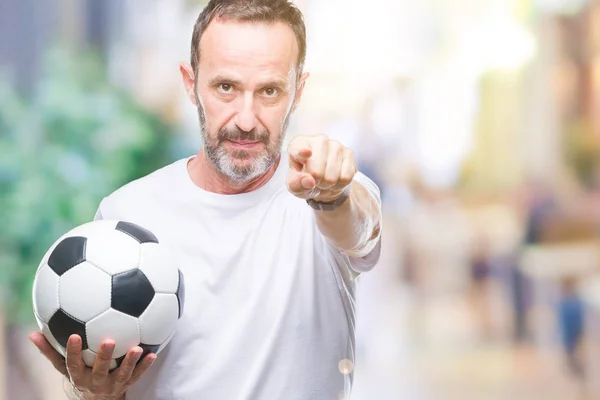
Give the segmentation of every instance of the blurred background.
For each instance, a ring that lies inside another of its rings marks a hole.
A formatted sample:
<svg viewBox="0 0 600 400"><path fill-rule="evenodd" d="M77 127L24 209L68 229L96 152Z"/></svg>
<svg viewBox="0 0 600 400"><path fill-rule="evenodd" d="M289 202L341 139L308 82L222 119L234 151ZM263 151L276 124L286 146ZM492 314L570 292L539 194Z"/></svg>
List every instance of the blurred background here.
<svg viewBox="0 0 600 400"><path fill-rule="evenodd" d="M312 72L300 107L292 119L288 133L325 133L354 149L362 171L379 183L384 201L384 235L382 260L376 270L363 276L358 293L357 357L353 400L422 399L599 399L600 387L600 0L297 0L306 20L308 33L307 71ZM63 400L62 380L27 340L28 331L35 328L30 297L34 273L46 249L65 231L92 219L101 198L127 182L199 150L201 145L196 112L187 101L178 71L178 62L188 60L192 26L205 1L187 0L0 0L0 400Z"/></svg>

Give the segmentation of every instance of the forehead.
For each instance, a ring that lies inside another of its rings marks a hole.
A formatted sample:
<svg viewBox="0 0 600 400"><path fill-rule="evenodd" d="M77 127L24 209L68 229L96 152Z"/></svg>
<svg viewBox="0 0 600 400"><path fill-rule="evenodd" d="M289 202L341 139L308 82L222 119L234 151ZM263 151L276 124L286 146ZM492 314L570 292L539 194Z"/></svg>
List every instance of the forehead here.
<svg viewBox="0 0 600 400"><path fill-rule="evenodd" d="M255 73L275 74L287 76L291 69L296 66L299 49L294 33L290 27L280 22L271 23L259 22L243 22L215 19L209 25L203 35L200 44L200 57L199 64L200 68L219 69L228 69L240 73Z"/></svg>

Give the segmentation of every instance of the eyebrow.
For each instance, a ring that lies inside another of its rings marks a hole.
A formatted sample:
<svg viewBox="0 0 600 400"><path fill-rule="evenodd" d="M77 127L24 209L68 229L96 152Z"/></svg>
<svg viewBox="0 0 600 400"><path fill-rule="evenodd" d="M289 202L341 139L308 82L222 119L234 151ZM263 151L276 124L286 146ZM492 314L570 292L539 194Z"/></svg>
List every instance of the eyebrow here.
<svg viewBox="0 0 600 400"><path fill-rule="evenodd" d="M241 86L241 81L227 77L223 75L217 75L208 81L209 86L215 86L222 83L226 83L234 85ZM276 87L287 88L288 84L285 79L280 79L276 78L259 83L258 87L270 87L274 86Z"/></svg>

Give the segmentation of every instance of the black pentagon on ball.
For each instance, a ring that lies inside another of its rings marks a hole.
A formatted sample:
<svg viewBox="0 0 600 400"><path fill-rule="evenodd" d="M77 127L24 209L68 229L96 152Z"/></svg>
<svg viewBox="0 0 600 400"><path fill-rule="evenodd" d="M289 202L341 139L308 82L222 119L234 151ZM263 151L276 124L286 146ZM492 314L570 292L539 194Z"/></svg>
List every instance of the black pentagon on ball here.
<svg viewBox="0 0 600 400"><path fill-rule="evenodd" d="M178 301L179 307L179 313L178 318L181 318L182 314L183 314L185 298L185 284L184 277L183 273L179 270L179 276L178 287L176 292L176 296Z"/></svg>
<svg viewBox="0 0 600 400"><path fill-rule="evenodd" d="M141 343L138 345L141 349L142 348L143 352L137 362L138 364L143 360L145 356L151 353L156 353L160 347L160 345L148 345ZM126 355L123 356L116 359L115 360L119 367L124 360L126 356Z"/></svg>
<svg viewBox="0 0 600 400"><path fill-rule="evenodd" d="M120 221L115 228L117 230L127 234L136 240L141 244L146 243L158 243L158 240L154 234L148 230L138 225L128 222L124 221Z"/></svg>
<svg viewBox="0 0 600 400"><path fill-rule="evenodd" d="M85 261L85 252L87 240L85 237L75 236L71 237L68 237L62 240L53 250L48 260L48 264L53 271L58 275L61 276L75 266Z"/></svg>
<svg viewBox="0 0 600 400"><path fill-rule="evenodd" d="M85 324L77 319L64 312L63 310L59 309L51 318L48 324L50 331L59 344L63 347L66 348L68 340L71 335L76 334L80 336L82 340L82 349L84 350L88 348Z"/></svg>
<svg viewBox="0 0 600 400"><path fill-rule="evenodd" d="M112 286L111 307L116 310L137 318L144 312L154 297L155 291L148 279L140 269L135 269L112 276Z"/></svg>

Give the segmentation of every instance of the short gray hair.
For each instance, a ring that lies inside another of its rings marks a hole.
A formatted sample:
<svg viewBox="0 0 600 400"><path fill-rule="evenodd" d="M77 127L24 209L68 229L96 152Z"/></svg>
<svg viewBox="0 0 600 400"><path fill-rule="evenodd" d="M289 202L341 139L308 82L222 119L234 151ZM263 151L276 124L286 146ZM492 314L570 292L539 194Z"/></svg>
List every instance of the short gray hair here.
<svg viewBox="0 0 600 400"><path fill-rule="evenodd" d="M293 30L297 40L299 51L297 63L298 74L302 71L306 55L306 29L301 11L290 0L210 0L197 19L194 27L191 45L191 63L192 69L196 74L200 56L200 43L202 35L212 20L216 18L244 22L263 22L268 23L283 22Z"/></svg>

